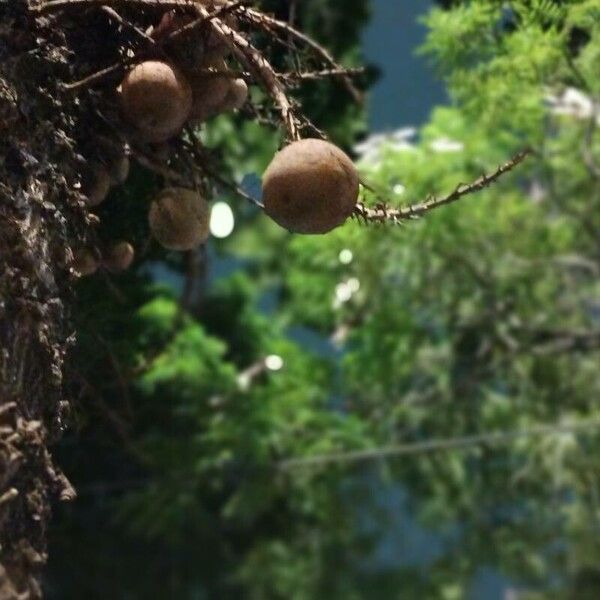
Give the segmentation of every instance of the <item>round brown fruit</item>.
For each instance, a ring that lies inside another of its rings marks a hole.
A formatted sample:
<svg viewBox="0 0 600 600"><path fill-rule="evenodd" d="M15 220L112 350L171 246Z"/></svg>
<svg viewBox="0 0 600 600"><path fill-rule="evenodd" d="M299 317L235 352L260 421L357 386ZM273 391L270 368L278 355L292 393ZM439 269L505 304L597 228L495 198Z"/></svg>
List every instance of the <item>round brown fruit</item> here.
<svg viewBox="0 0 600 600"><path fill-rule="evenodd" d="M104 259L104 264L109 271L116 272L121 272L127 270L131 265L135 256L135 252L133 247L129 242L122 241L113 245Z"/></svg>
<svg viewBox="0 0 600 600"><path fill-rule="evenodd" d="M72 269L78 276L83 277L93 275L97 270L99 266L99 262L90 250L84 249L75 253L72 265Z"/></svg>
<svg viewBox="0 0 600 600"><path fill-rule="evenodd" d="M90 183L85 192L89 206L98 206L105 200L110 190L112 182L111 174L107 168L100 164L96 164L91 168L90 179Z"/></svg>
<svg viewBox="0 0 600 600"><path fill-rule="evenodd" d="M240 78L230 81L228 92L223 102L221 109L222 111L237 110L241 108L244 105L248 98L249 91L246 83L243 79Z"/></svg>
<svg viewBox="0 0 600 600"><path fill-rule="evenodd" d="M129 151L128 146L119 142L112 138L102 134L100 134L95 137L94 141L97 147L98 153L102 155L102 165L106 165L111 178L112 185L119 185L124 184L129 175L130 165L128 155Z"/></svg>
<svg viewBox="0 0 600 600"><path fill-rule="evenodd" d="M193 101L189 117L190 121L202 122L219 113L224 102L230 90L231 82L231 78L226 75L222 75L217 73L190 74L190 81L193 97ZM220 59L216 61L206 62L201 67L205 70L211 68L217 69L223 71L227 70L227 66L224 60Z"/></svg>
<svg viewBox="0 0 600 600"><path fill-rule="evenodd" d="M319 139L304 139L290 144L276 154L263 176L263 197L266 213L278 224L294 233L313 234L325 233L343 224L352 213L357 203L359 191L359 175L352 161L342 150L330 143Z"/></svg>
<svg viewBox="0 0 600 600"><path fill-rule="evenodd" d="M161 192L151 205L149 213L149 224L153 236L164 248L181 251L189 250L199 246L208 239L210 212L208 202L196 191L183 188L167 188Z"/></svg>
<svg viewBox="0 0 600 600"><path fill-rule="evenodd" d="M125 116L136 128L144 141L157 143L165 141L178 134L190 114L192 103L192 93L190 85L186 78L176 67L160 61L146 61L135 66L126 76L122 83L121 102Z"/></svg>

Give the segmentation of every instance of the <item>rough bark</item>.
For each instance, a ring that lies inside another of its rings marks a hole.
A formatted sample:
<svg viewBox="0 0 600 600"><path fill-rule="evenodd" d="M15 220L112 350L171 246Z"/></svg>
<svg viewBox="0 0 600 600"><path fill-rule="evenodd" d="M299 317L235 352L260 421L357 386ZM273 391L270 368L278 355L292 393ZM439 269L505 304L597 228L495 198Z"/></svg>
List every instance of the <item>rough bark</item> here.
<svg viewBox="0 0 600 600"><path fill-rule="evenodd" d="M58 85L69 73L69 56L61 33L54 29L50 18L30 16L26 0L12 0L0 4L0 600L41 598L40 571L46 559L46 533L53 499L71 499L75 492L52 459L49 448L60 436L68 415L69 402L64 393L63 373L65 357L70 344L69 315L71 248L83 241L89 228L82 196L77 191L80 182L81 158L77 154L76 132L81 106L67 106Z"/></svg>

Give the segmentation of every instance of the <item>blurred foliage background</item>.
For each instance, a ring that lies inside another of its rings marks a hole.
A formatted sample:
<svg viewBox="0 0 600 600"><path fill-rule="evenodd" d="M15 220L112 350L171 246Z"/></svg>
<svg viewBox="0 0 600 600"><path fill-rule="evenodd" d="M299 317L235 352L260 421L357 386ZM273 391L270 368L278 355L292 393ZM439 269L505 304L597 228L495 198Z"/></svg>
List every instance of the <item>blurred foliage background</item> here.
<svg viewBox="0 0 600 600"><path fill-rule="evenodd" d="M365 109L352 106L342 87L317 85L302 92L307 112L348 150L360 141L359 164L367 180L392 192L398 205L444 193L493 169L522 147L531 146L536 155L499 185L405 227L363 227L354 221L324 237L290 236L243 202L215 191L235 211L236 232L190 256L179 256L149 244L144 208L161 181L141 169L101 207L104 230L115 239L131 239L142 251L132 271L118 277L106 274L80 282L75 318L79 335L73 368L74 428L56 452L79 492L78 502L60 510L52 535L47 595L55 599L105 598L396 599L458 600L464 598L579 599L600 598L600 134L600 2L596 0L441 1L423 17L429 34L421 50L435 66L450 98L415 135L367 137ZM217 118L202 134L208 144L221 149L225 167L251 191L280 141L277 135L242 116ZM307 0L297 4L299 23L348 64L361 63L360 35L369 17L369 0ZM284 19L290 9L286 0L263 3Z"/></svg>

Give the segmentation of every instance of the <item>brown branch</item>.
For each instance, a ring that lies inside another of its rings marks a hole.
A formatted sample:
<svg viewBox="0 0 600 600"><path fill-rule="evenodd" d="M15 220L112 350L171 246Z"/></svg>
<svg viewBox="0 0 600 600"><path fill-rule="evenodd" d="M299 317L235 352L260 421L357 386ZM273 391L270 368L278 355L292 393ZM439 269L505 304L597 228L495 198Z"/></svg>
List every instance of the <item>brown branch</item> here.
<svg viewBox="0 0 600 600"><path fill-rule="evenodd" d="M112 6L129 7L134 5L157 9L176 8L190 8L192 5L192 0L51 0L29 9L36 13L44 13L72 9L77 9L102 6Z"/></svg>
<svg viewBox="0 0 600 600"><path fill-rule="evenodd" d="M110 66L95 72L78 81L61 85L62 89L69 91L76 91L85 87L89 87L98 82L114 74L123 74L125 68L128 64L132 64L138 60L137 58L132 58L128 60L116 63Z"/></svg>
<svg viewBox="0 0 600 600"><path fill-rule="evenodd" d="M365 70L364 68L338 68L334 69L325 69L314 71L279 73L279 77L284 80L293 82L298 81L307 81L339 77L345 78L351 76L355 76L364 74Z"/></svg>
<svg viewBox="0 0 600 600"><path fill-rule="evenodd" d="M357 100L361 100L360 93L352 86L350 78L351 70L340 67L326 50L307 36L295 29L290 25L243 6L241 2L233 2L212 12L201 5L190 0L169 0L163 1L141 0L52 0L32 9L36 12L98 6L121 24L133 30L147 42L156 47L156 42L132 24L125 21L110 5L124 6L133 4L165 8L182 7L192 8L200 17L171 33L165 40L171 41L208 22L217 35L229 46L238 59L263 85L277 106L290 140L300 139L298 120L294 114L292 105L287 97L282 81L287 79L306 80L327 77L342 77ZM299 39L315 51L331 68L320 72L278 75L262 54L246 38L223 22L218 16L234 11L243 14L255 22L264 26L276 27ZM79 81L62 85L65 90L74 91L93 85L112 75L121 74L127 66L140 60L138 56L121 61L87 76Z"/></svg>
<svg viewBox="0 0 600 600"><path fill-rule="evenodd" d="M162 48L165 43L174 41L191 31L222 14L229 12L240 6L241 2L235 2L210 13L209 17L201 17L183 26L169 34L164 40L158 42L153 38L131 23L121 17L113 8L106 6L107 2L103 2L100 8L120 24L132 30L142 39L147 42L154 48ZM97 71L76 82L62 85L62 88L68 91L76 91L82 88L89 87L101 81L114 74L118 74L123 75L126 68L131 65L138 63L146 52L145 48L141 53L137 53L133 56L119 61L103 69ZM189 2L184 5L189 8ZM216 71L209 69L211 73Z"/></svg>
<svg viewBox="0 0 600 600"><path fill-rule="evenodd" d="M118 139L129 146L131 155L140 165L172 182L176 183L184 187L190 187L190 181L178 172L170 168L156 157L151 155L146 151L136 147L126 135L116 127L114 123L101 112L97 110L96 112L98 116L111 130Z"/></svg>
<svg viewBox="0 0 600 600"><path fill-rule="evenodd" d="M532 152L531 148L520 152L509 161L500 167L492 174L484 174L471 184L459 184L453 192L442 198L432 198L421 203L399 208L391 208L385 202L381 202L374 208L370 208L359 202L354 212L354 217L367 223L371 222L376 223L388 222L397 223L418 218L431 211L441 207L455 202L466 196L482 190L490 186L505 174L511 171L527 158ZM363 182L364 187L372 191L372 188Z"/></svg>
<svg viewBox="0 0 600 600"><path fill-rule="evenodd" d="M343 67L339 65L327 50L311 38L295 28L289 23L277 19L251 8L245 7L238 12L246 16L256 24L270 26L277 28L288 34L291 38L295 38L313 50L332 70L339 71L344 71ZM356 103L362 104L364 100L364 96L354 85L350 77L343 77L344 85Z"/></svg>
<svg viewBox="0 0 600 600"><path fill-rule="evenodd" d="M228 180L222 176L217 171L217 165L213 168L210 164L210 158L204 150L198 137L191 127L187 127L186 130L190 142L183 141L184 147L197 159L199 167L205 174L223 187L229 190L238 196L261 209L264 209L263 204L258 200L246 192L239 186L235 183Z"/></svg>
<svg viewBox="0 0 600 600"><path fill-rule="evenodd" d="M592 352L600 349L600 330L580 330L558 329L547 329L524 326L513 327L514 333L523 335L526 338L528 351L535 355L542 356L576 352Z"/></svg>
<svg viewBox="0 0 600 600"><path fill-rule="evenodd" d="M336 465L359 463L393 458L409 455L416 455L428 453L464 450L473 447L491 445L505 445L521 439L557 435L565 433L574 433L593 432L600 428L600 419L590 419L571 423L559 423L555 425L542 425L514 431L494 431L458 437L426 440L363 450L333 452L329 454L292 458L281 461L278 465L279 469L286 471L298 468L315 467L324 467Z"/></svg>
<svg viewBox="0 0 600 600"><path fill-rule="evenodd" d="M185 177L176 171L163 164L159 161L136 147L132 146L131 151L132 155L140 165L172 182L185 187L190 187L190 181Z"/></svg>
<svg viewBox="0 0 600 600"><path fill-rule="evenodd" d="M257 79L262 81L266 90L273 99L279 110L284 125L291 140L299 139L297 120L293 112L291 104L286 95L284 88L272 66L254 46L240 34L217 18L212 18L211 25L213 29L228 45L237 58L252 72ZM198 14L207 18L211 16L208 10L200 5L193 6Z"/></svg>
<svg viewBox="0 0 600 600"><path fill-rule="evenodd" d="M156 41L152 37L148 35L141 29L135 25L131 23L119 15L116 10L108 6L104 5L100 9L109 16L115 21L124 27L132 31L141 38L152 45L156 45Z"/></svg>
<svg viewBox="0 0 600 600"><path fill-rule="evenodd" d="M184 35L204 25L209 21L215 18L219 19L226 14L230 13L243 6L244 2L242 1L236 1L220 7L210 13L209 17L202 16L190 22L183 25L171 33L165 38L164 42L171 42Z"/></svg>
<svg viewBox="0 0 600 600"><path fill-rule="evenodd" d="M163 43L173 41L205 23L207 19L203 17L183 26L170 34L160 43L139 28L122 17L112 8L108 4L122 5L134 3L151 4L150 0L128 0L114 1L106 0L101 3L100 9L121 25L135 32L138 36L152 47L162 47ZM95 84L114 74L123 74L126 67L140 61L140 54L117 62L105 68L95 72L78 81L62 85L63 89L70 91L75 91ZM239 7L241 3L235 2L212 12L209 19L231 11ZM97 3L93 0L68 0L69 7L72 3L78 6L85 5L95 6ZM32 10L39 10L50 5L56 5L53 1ZM180 6L190 7L190 2L188 1L183 4L176 3ZM171 3L160 0L161 8ZM152 3L156 7L157 2Z"/></svg>

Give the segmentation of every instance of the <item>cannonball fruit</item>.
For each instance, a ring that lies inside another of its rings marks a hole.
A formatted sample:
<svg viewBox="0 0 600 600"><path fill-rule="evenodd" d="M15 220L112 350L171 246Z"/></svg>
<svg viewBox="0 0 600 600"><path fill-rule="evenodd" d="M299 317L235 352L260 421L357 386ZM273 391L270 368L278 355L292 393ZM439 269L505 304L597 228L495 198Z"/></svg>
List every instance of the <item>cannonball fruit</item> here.
<svg viewBox="0 0 600 600"><path fill-rule="evenodd" d="M144 141L157 143L165 141L179 133L189 116L192 105L192 91L188 81L178 68L164 62L151 60L138 64L127 74L122 83L121 100L124 115L137 130Z"/></svg>
<svg viewBox="0 0 600 600"><path fill-rule="evenodd" d="M243 79L240 78L236 79L232 79L229 84L229 88L221 108L222 111L237 110L243 106L248 98L249 91L246 83Z"/></svg>
<svg viewBox="0 0 600 600"><path fill-rule="evenodd" d="M149 219L150 229L154 238L165 248L180 251L189 250L199 246L208 239L210 211L207 201L196 191L183 188L167 188L161 192L151 205L149 213Z"/></svg>
<svg viewBox="0 0 600 600"><path fill-rule="evenodd" d="M90 250L84 249L85 250L80 250L75 253L72 265L73 271L78 275L82 277L93 275L97 270L99 266L99 262Z"/></svg>
<svg viewBox="0 0 600 600"><path fill-rule="evenodd" d="M87 201L90 206L97 206L105 200L110 190L112 183L112 178L108 169L100 164L92 166L89 178L89 184L86 185L84 190L87 197Z"/></svg>
<svg viewBox="0 0 600 600"><path fill-rule="evenodd" d="M192 90L193 100L189 117L191 121L204 121L210 117L219 113L224 102L231 88L231 78L226 75L222 75L215 73L201 73L197 74L191 74L189 78ZM228 68L224 60L220 59L216 61L206 62L202 65L203 69L213 68L223 71Z"/></svg>
<svg viewBox="0 0 600 600"><path fill-rule="evenodd" d="M115 244L111 247L104 259L104 265L108 270L116 273L127 270L131 265L135 256L135 252L133 246L127 242L123 241Z"/></svg>
<svg viewBox="0 0 600 600"><path fill-rule="evenodd" d="M352 213L356 205L359 193L359 175L350 158L340 149L328 142L317 139L304 139L290 144L276 154L263 176L263 199L266 213L277 223L292 232L307 234L320 234L325 233L343 224Z"/></svg>

